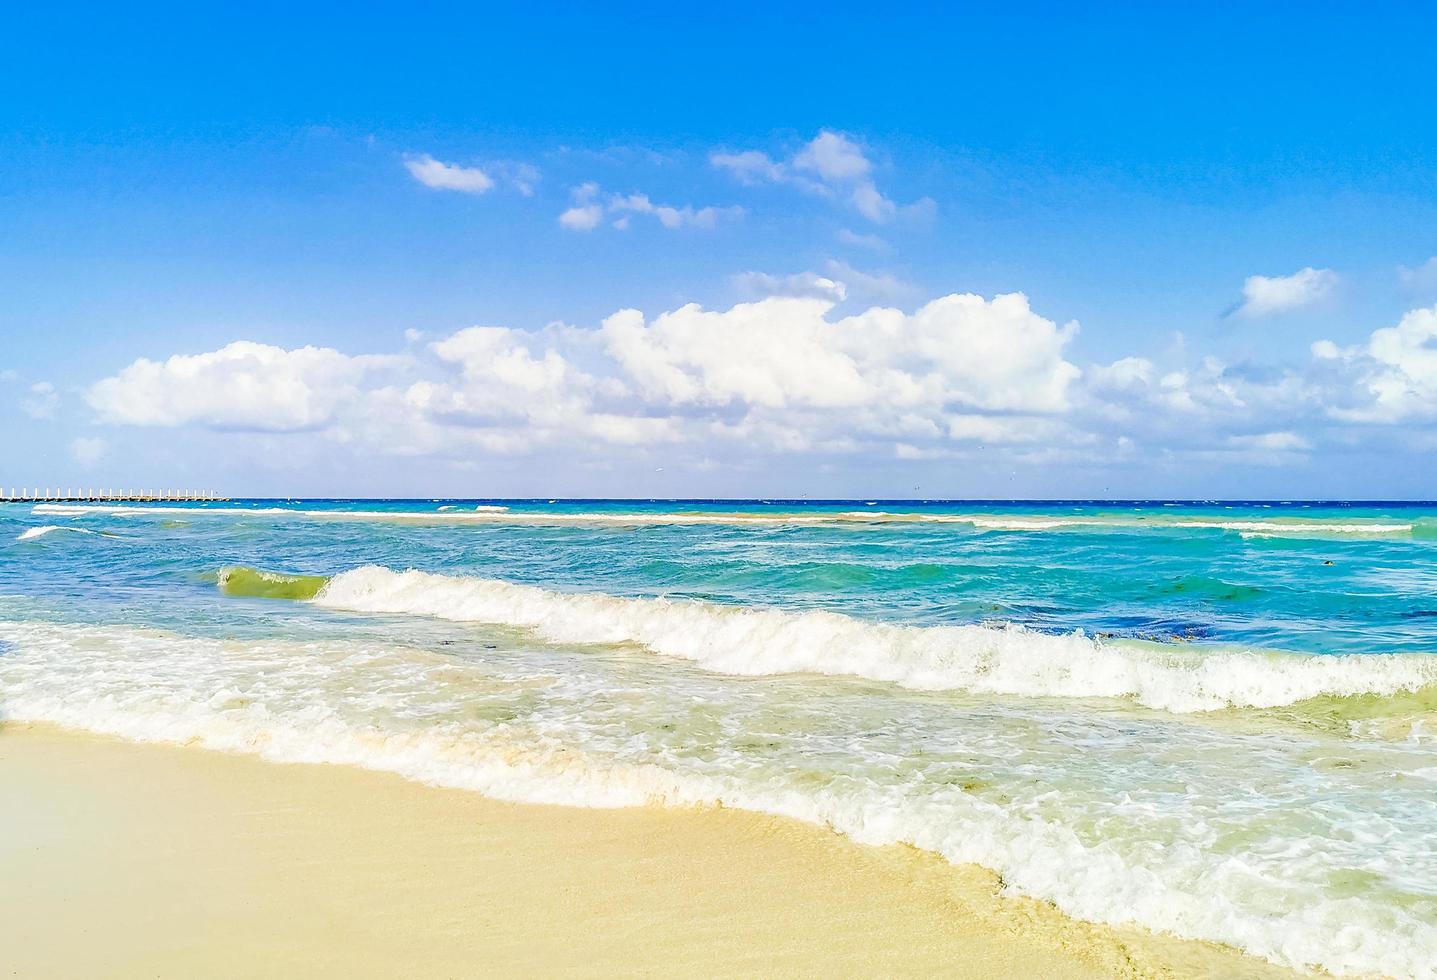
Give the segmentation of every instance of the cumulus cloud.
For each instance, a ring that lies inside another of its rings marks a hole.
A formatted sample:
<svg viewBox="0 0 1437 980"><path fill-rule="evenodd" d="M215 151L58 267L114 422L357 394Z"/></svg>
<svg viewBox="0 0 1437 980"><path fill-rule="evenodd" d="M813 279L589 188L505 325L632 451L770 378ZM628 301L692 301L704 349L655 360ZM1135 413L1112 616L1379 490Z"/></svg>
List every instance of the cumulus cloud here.
<svg viewBox="0 0 1437 980"><path fill-rule="evenodd" d="M394 358L367 356L351 357L329 348L305 347L293 350L241 340L209 353L173 356L162 362L139 359L118 373L93 385L84 396L102 421L139 426L173 426L196 423L214 427L278 432L320 428L332 421L339 406L356 395L360 381L370 372L393 362Z"/></svg>
<svg viewBox="0 0 1437 980"><path fill-rule="evenodd" d="M1127 391L1139 387L1152 385L1157 368L1152 361L1144 357L1129 356L1103 366L1096 366L1089 369L1088 374L1090 383L1096 390Z"/></svg>
<svg viewBox="0 0 1437 980"><path fill-rule="evenodd" d="M575 202L573 206L561 213L558 220L561 226L574 231L588 231L594 229L604 218L604 207L595 200L599 193L599 186L591 181L572 188L571 194Z"/></svg>
<svg viewBox="0 0 1437 980"><path fill-rule="evenodd" d="M1408 311L1395 326L1374 330L1366 344L1343 349L1329 340L1318 341L1311 349L1319 360L1341 362L1356 373L1359 399L1355 405L1332 408L1334 417L1357 422L1394 422L1437 415L1437 306Z"/></svg>
<svg viewBox="0 0 1437 980"><path fill-rule="evenodd" d="M1415 310L1352 347L1319 340L1307 365L1287 368L1170 350L1163 356L1130 355L1080 368L1072 351L1079 329L1037 313L1024 295L948 294L910 310L877 304L843 316L837 304L853 300L842 280L814 273L785 276L745 272L734 283L755 299L721 309L689 304L653 316L621 309L592 329L555 324L536 331L480 325L441 336L412 336L405 355L349 354L326 348L285 349L241 340L211 352L135 362L84 392L99 422L144 426L187 425L325 439L355 452L444 457L471 465L482 457L553 452L612 465L626 453L689 452L695 458L757 461L778 454L856 454L913 460L960 459L999 453L1015 464L1181 457L1214 465L1299 462L1317 446L1351 440L1353 426L1421 422L1437 416L1437 307Z"/></svg>
<svg viewBox="0 0 1437 980"><path fill-rule="evenodd" d="M1259 275L1250 276L1244 282L1242 302L1237 309L1238 314L1247 317L1260 317L1289 312L1314 304L1330 295L1338 282L1338 276L1332 270L1307 267L1289 276L1271 277Z"/></svg>
<svg viewBox="0 0 1437 980"><path fill-rule="evenodd" d="M494 188L494 180L479 167L467 167L456 164L442 162L426 154L406 158L404 164L409 173L420 183L431 188L473 194L483 194Z"/></svg>
<svg viewBox="0 0 1437 980"><path fill-rule="evenodd" d="M1308 440L1297 431L1322 424L1321 407L1333 394L1320 380L1298 371L1248 363L1233 364L1211 355L1193 359L1180 347L1161 360L1133 355L1086 369L1071 418L1082 430L1100 435L1109 451L1139 452L1214 464L1265 464L1283 452L1290 461L1304 450L1297 440Z"/></svg>
<svg viewBox="0 0 1437 980"><path fill-rule="evenodd" d="M866 178L873 167L859 145L844 135L824 129L793 158L793 165L797 170L813 172L827 183L838 183Z"/></svg>
<svg viewBox="0 0 1437 980"><path fill-rule="evenodd" d="M220 430L323 433L344 444L398 453L527 452L541 447L646 446L668 442L728 442L747 450L851 452L864 445L933 441L1030 441L1046 430L1036 419L1065 412L1079 370L1063 356L1077 325L1061 326L1033 312L1021 293L990 299L958 294L934 300L911 313L879 306L847 318L832 315L843 285L817 276L755 277L750 284L770 295L723 310L687 306L650 318L635 310L621 310L593 330L556 326L540 331L475 326L425 344L421 356L349 355L327 348L286 349L241 340L209 353L177 355L161 362L141 359L89 388L85 398L103 422L143 426L197 425Z"/></svg>
<svg viewBox="0 0 1437 980"><path fill-rule="evenodd" d="M588 408L593 381L552 347L535 353L529 334L501 327L471 327L430 346L440 360L460 369L459 383L442 384L424 383L410 390L423 392L422 399L430 410L451 420L484 424L508 418L523 418L539 424L560 424L583 413Z"/></svg>
<svg viewBox="0 0 1437 980"><path fill-rule="evenodd" d="M818 195L846 203L871 222L886 223L901 215L919 218L931 217L937 206L927 198L902 207L879 190L872 176L874 166L863 146L848 135L832 130L823 130L786 161L775 160L763 151L749 150L739 152L717 151L709 156L712 165L731 174L740 183L751 186L761 184L787 184Z"/></svg>
<svg viewBox="0 0 1437 980"><path fill-rule="evenodd" d="M439 161L429 154L405 156L404 166L415 180L427 187L476 195L487 193L501 184L524 196L532 196L540 177L540 171L529 163L503 160L493 161L482 167L475 165L467 166Z"/></svg>
<svg viewBox="0 0 1437 980"><path fill-rule="evenodd" d="M589 203L574 205L561 213L558 220L561 226L570 230L579 231L590 231L597 227L604 217L604 211L601 205Z"/></svg>
<svg viewBox="0 0 1437 980"><path fill-rule="evenodd" d="M637 310L621 311L606 320L601 331L608 351L640 389L653 399L674 404L733 405L771 409L861 407L871 416L907 415L941 421L954 406L1005 411L1052 412L1066 408L1068 386L1081 372L1063 358L1063 350L1077 329L1076 323L1062 327L1032 312L1024 295L1011 294L988 301L974 295L953 295L932 301L910 315L896 309L874 308L852 317L829 319L832 302L822 299L775 297L717 312L690 305L647 321Z"/></svg>
<svg viewBox="0 0 1437 980"><path fill-rule="evenodd" d="M607 217L613 219L612 226L621 230L629 228L630 215L652 216L663 227L673 229L688 227L712 229L722 220L743 217L743 208L735 206L708 206L697 208L690 205L676 206L655 203L648 195L640 193L625 195L609 194L602 200L599 186L591 181L573 189L574 205L561 213L558 220L561 226L569 230L585 232L597 228Z"/></svg>

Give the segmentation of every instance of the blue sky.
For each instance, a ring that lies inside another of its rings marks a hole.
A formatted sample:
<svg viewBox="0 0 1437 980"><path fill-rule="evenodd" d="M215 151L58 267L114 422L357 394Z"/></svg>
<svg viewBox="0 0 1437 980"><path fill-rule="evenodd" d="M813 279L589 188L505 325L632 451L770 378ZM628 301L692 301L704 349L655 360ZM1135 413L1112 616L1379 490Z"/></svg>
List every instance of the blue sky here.
<svg viewBox="0 0 1437 980"><path fill-rule="evenodd" d="M395 8L147 5L139 10L79 5L11 12L0 52L0 483L209 485L233 494L1432 497L1437 432L1437 92L1428 45L1437 16L1418 5L1229 5L1194 12L1115 5L916 7L880 16L864 5L418 6Z"/></svg>

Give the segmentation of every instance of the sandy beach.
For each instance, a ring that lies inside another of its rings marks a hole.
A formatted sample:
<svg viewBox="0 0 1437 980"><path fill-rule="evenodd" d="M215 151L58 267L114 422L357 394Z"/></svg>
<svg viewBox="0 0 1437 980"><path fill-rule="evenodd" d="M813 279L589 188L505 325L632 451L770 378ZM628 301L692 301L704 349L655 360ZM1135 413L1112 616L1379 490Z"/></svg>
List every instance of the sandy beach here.
<svg viewBox="0 0 1437 980"><path fill-rule="evenodd" d="M1275 977L1289 974L1220 947L1074 922L1042 902L999 897L996 876L902 847L872 848L790 820L723 809L587 809L508 804L350 767L276 764L189 747L142 744L13 722L0 730L0 860L7 884L0 892L0 940L6 975L22 977L261 975L456 976L509 974L898 975L1092 977Z"/></svg>

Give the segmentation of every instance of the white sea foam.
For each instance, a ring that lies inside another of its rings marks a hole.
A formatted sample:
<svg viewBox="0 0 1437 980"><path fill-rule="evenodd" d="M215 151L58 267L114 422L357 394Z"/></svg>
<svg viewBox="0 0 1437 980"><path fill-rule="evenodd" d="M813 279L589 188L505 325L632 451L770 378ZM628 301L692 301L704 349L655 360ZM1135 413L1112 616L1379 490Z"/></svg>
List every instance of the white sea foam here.
<svg viewBox="0 0 1437 980"><path fill-rule="evenodd" d="M742 675L805 673L854 676L916 688L1023 696L1128 698L1146 706L1182 713L1235 707L1274 707L1322 696L1391 695L1437 684L1437 655L1359 655L1325 656L1098 641L1080 633L1053 636L1018 627L967 626L922 627L877 623L825 611L785 611L660 598L622 598L599 594L572 594L500 581L367 566L336 575L315 597L316 604L350 611L425 615L449 620L524 628L551 642L590 644L635 644L664 655L687 659L715 672Z"/></svg>
<svg viewBox="0 0 1437 980"><path fill-rule="evenodd" d="M754 512L724 511L622 512L517 511L497 505L478 505L472 512L440 508L436 511L337 510L266 507L212 507L37 504L33 513L72 516L98 513L119 516L162 516L179 511L208 514L234 514L297 517L311 519L420 523L615 526L792 526L817 525L861 528L894 524L960 524L987 531L1034 532L1091 529L1103 530L1184 529L1233 531L1248 536L1388 536L1412 534L1413 523L1385 521L1340 521L1318 518L1264 521L1191 518L1166 515L1146 520L1119 516L1073 516L968 514L963 513L862 511Z"/></svg>
<svg viewBox="0 0 1437 980"><path fill-rule="evenodd" d="M1100 922L1135 923L1181 935L1227 942L1280 963L1421 980L1437 977L1437 927L1420 899L1358 897L1326 882L1351 867L1381 869L1380 877L1401 880L1404 853L1416 876L1402 894L1419 895L1431 851L1399 849L1415 845L1416 833L1359 809L1344 815L1352 832L1344 837L1321 836L1323 814L1295 815L1287 836L1271 837L1278 813L1259 816L1251 831L1262 846L1242 847L1249 810L1202 797L1191 785L1159 813L1141 799L1120 800L1121 773L1107 792L1073 793L1072 800L1098 800L1107 816L1096 834L1087 810L1067 810L1068 792L1044 792L1041 805L997 802L957 787L900 777L796 782L783 767L722 765L592 747L597 699L561 689L572 681L562 674L544 679L557 693L536 726L482 723L472 706L513 686L512 679L485 676L484 667L419 651L360 642L221 641L140 629L0 622L0 711L11 720L52 722L138 740L191 744L289 762L328 762L391 771L425 782L474 790L502 799L586 806L712 803L799 818L872 844L908 843L958 862L979 863L1000 872L1009 891L1050 899L1070 914ZM633 725L657 726L662 703L627 705ZM1241 746L1218 740L1205 748L1204 773ZM1265 770L1254 777L1259 790L1286 784ZM848 764L863 766L863 743L853 739ZM987 721L974 729L974 739L994 735ZM1044 779L1063 779L1065 774L1045 769Z"/></svg>

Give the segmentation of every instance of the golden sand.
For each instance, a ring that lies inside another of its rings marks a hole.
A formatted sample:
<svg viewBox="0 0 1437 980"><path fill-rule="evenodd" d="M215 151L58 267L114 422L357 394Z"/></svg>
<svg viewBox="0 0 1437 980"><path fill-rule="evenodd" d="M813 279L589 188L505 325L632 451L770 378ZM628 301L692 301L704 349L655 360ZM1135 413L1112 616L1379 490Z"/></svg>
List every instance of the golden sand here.
<svg viewBox="0 0 1437 980"><path fill-rule="evenodd" d="M872 848L794 821L722 809L599 810L508 804L348 767L276 764L199 749L137 744L13 723L0 729L0 976L51 977L618 975L936 975L960 977L1275 977L1289 974L1224 948L1074 922L1043 902L1001 897L995 875L901 847Z"/></svg>

